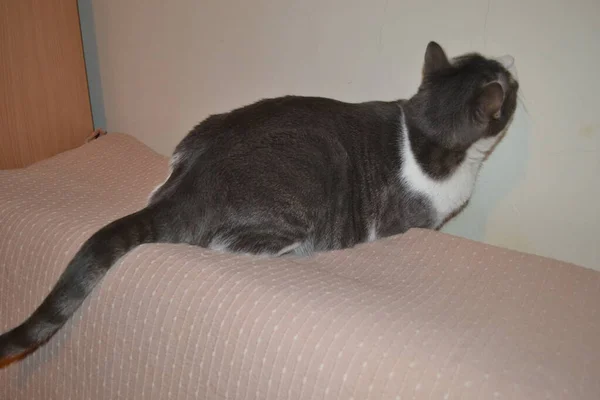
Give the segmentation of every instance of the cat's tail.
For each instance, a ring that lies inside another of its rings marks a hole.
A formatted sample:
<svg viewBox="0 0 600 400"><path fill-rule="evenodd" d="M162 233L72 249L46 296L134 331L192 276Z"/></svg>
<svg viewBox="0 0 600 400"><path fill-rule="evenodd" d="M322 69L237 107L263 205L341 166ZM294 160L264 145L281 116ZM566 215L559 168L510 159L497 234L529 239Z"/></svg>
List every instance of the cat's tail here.
<svg viewBox="0 0 600 400"><path fill-rule="evenodd" d="M118 259L135 247L144 243L177 241L169 229L170 224L164 214L166 210L153 205L108 224L90 237L82 246L70 262L49 294L41 304L25 322L0 336L0 368L33 352L47 341L65 324Z"/></svg>

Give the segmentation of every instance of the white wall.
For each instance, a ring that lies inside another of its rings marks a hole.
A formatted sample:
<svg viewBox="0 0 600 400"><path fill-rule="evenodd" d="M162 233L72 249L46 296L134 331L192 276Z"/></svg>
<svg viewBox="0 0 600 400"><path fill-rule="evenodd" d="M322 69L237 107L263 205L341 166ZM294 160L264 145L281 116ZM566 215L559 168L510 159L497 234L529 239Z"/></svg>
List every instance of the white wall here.
<svg viewBox="0 0 600 400"><path fill-rule="evenodd" d="M448 232L494 244L569 261L600 270L600 102L596 100L600 91L600 33L599 28L600 2L596 0L453 0L395 0L172 0L92 0L108 130L130 133L166 155L193 125L211 113L225 111L260 98L288 94L322 95L350 101L409 97L417 88L424 49L429 40L438 40L451 56L473 49L494 56L510 53L515 57L526 109L521 108L510 132L484 168L476 194L467 210L444 229Z"/></svg>

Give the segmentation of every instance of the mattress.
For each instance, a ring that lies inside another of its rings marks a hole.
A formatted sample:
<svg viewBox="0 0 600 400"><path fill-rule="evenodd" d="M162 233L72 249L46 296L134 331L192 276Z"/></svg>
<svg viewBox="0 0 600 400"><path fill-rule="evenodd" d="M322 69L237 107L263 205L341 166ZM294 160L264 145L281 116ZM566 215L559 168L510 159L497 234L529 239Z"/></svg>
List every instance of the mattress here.
<svg viewBox="0 0 600 400"><path fill-rule="evenodd" d="M567 263L499 248L428 230L415 229L403 234L345 250L324 253L306 258L289 257L273 259L219 253L187 245L151 244L139 246L120 260L74 316L52 340L28 358L0 370L0 399L433 399L600 399L600 273ZM20 170L0 171L0 332L23 321L43 299L80 245L103 224L144 207L148 194L167 176L167 160L127 134L110 133L78 148Z"/></svg>

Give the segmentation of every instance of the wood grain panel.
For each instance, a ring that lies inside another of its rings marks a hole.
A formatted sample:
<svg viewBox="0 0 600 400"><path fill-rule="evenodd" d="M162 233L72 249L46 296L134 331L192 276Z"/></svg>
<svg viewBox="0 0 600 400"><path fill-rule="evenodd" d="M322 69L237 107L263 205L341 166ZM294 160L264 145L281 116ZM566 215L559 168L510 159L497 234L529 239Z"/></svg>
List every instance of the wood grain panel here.
<svg viewBox="0 0 600 400"><path fill-rule="evenodd" d="M37 161L83 144L86 137L93 128L77 6L77 0L0 0L0 169L23 167Z"/></svg>

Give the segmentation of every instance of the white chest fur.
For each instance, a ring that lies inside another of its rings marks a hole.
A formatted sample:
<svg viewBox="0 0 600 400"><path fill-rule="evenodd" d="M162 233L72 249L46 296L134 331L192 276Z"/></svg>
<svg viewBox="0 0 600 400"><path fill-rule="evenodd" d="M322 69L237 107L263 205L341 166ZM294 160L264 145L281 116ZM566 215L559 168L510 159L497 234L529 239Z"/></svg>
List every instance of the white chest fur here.
<svg viewBox="0 0 600 400"><path fill-rule="evenodd" d="M432 178L424 172L418 163L411 148L407 127L403 116L402 123L402 131L403 139L402 154L403 164L400 174L402 181L407 185L409 189L420 194L428 199L434 208L437 214L435 223L436 227L466 202L472 195L476 179L482 163L486 155L496 142L498 137L482 139L472 145L468 150L465 158L452 175L443 180L437 180Z"/></svg>

